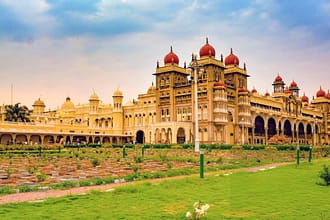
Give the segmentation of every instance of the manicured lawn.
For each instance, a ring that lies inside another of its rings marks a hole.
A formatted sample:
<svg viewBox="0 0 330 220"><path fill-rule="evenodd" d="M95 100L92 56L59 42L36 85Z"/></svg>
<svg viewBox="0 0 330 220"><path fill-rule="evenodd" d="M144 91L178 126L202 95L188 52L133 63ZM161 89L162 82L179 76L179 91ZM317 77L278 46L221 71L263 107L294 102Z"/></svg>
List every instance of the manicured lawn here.
<svg viewBox="0 0 330 220"><path fill-rule="evenodd" d="M228 176L215 173L207 175L204 180L194 177L153 183L149 182L118 188L111 192L92 192L85 195L73 195L61 198L51 199L41 202L0 205L0 219L133 219L185 219L185 213L192 210L193 203L200 200L211 205L206 219L326 219L330 219L330 187L320 186L315 183L319 181L318 174L324 164L330 165L330 160L320 160L312 163L302 162L298 168L294 165L290 165L253 173L243 172L234 173Z"/></svg>

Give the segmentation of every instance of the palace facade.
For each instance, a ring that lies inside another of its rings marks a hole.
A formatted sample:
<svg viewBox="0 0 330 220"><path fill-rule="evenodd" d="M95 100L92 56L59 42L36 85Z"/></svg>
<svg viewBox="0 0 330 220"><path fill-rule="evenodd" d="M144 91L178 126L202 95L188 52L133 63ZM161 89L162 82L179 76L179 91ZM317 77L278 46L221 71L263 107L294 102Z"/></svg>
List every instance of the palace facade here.
<svg viewBox="0 0 330 220"><path fill-rule="evenodd" d="M259 144L280 143L323 144L330 144L330 93L324 91L321 87L316 94L316 98L310 101L305 94L301 96L297 83L293 81L287 86L280 75L275 76L272 86L272 93L259 94L256 89L248 90L248 75L245 63L241 66L239 59L232 51L224 60L221 54L220 59L216 59L216 50L206 41L205 45L201 47L198 57L193 55L189 66L179 66L179 58L172 50L165 56L163 66L158 61L154 75L156 83L150 86L145 94L139 94L137 99L123 105L123 92L116 90L113 94L113 104L106 104L101 101L95 92L90 96L87 103L75 105L68 96L60 109L52 111L45 111L46 104L39 99L34 102L30 117L31 122L27 123L19 122L15 123L5 121L5 106L0 107L0 144L17 143L47 144L52 143L126 143L130 142L143 143L193 143L195 136L195 123L197 114L199 123L199 140L203 143ZM197 94L197 111L195 115L195 94ZM195 92L195 83L197 83L197 92Z"/></svg>

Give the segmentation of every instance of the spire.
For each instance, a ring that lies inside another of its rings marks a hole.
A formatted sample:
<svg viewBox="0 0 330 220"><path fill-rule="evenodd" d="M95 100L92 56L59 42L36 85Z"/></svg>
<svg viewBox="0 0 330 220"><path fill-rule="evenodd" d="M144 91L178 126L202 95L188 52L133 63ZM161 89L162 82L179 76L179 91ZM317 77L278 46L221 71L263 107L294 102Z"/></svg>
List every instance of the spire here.
<svg viewBox="0 0 330 220"><path fill-rule="evenodd" d="M231 47L230 53L233 54L233 49Z"/></svg>
<svg viewBox="0 0 330 220"><path fill-rule="evenodd" d="M170 50L170 52L173 53L173 49L171 45Z"/></svg>
<svg viewBox="0 0 330 220"><path fill-rule="evenodd" d="M221 56L220 61L223 62L223 54L221 54Z"/></svg>
<svg viewBox="0 0 330 220"><path fill-rule="evenodd" d="M246 69L246 63L244 61L244 67L243 67L245 71Z"/></svg>
<svg viewBox="0 0 330 220"><path fill-rule="evenodd" d="M157 68L159 68L159 60L157 60Z"/></svg>
<svg viewBox="0 0 330 220"><path fill-rule="evenodd" d="M208 44L208 37L206 37L206 44Z"/></svg>
<svg viewBox="0 0 330 220"><path fill-rule="evenodd" d="M186 68L186 61L184 61L184 68Z"/></svg>

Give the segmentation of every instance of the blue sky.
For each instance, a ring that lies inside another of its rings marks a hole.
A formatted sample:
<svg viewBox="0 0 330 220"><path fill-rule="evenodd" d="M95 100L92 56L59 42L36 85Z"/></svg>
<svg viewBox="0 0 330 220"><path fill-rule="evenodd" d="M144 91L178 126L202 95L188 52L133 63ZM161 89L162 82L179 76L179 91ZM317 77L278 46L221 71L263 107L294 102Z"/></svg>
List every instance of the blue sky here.
<svg viewBox="0 0 330 220"><path fill-rule="evenodd" d="M249 90L254 87L261 93L272 92L272 83L278 72L288 85L294 79L300 88L300 94L305 93L311 99L320 87L327 91L330 87L329 68L327 64L330 58L330 2L323 0L276 0L215 0L211 1L203 0L171 0L163 1L141 0L69 0L36 0L32 1L0 0L0 101L5 104L10 104L10 89L12 83L14 88L14 102L20 102L30 107L37 98L44 100L48 108L54 109L61 106L68 95L75 104L87 102L94 89L104 103L112 103L112 92L118 88L123 91L126 101L137 97L137 93L144 93L154 80L154 74L157 60L163 65L163 58L169 51L170 45L179 57L181 67L184 61L190 62L191 53L197 53L205 43L205 38L209 37L209 42L216 50L216 57L220 59L220 53L227 57L231 47L240 59L242 65L246 61L248 72L251 76L248 83Z"/></svg>

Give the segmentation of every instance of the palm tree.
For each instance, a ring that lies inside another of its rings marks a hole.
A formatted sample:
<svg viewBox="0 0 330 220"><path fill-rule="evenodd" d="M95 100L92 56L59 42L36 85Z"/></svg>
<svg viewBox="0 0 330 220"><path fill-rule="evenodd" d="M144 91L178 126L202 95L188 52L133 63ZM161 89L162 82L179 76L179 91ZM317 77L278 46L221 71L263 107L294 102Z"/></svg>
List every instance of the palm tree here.
<svg viewBox="0 0 330 220"><path fill-rule="evenodd" d="M28 122L30 121L29 117L30 113L28 108L25 106L20 106L20 103L16 103L15 105L6 105L6 115L5 119L6 121L19 122Z"/></svg>

